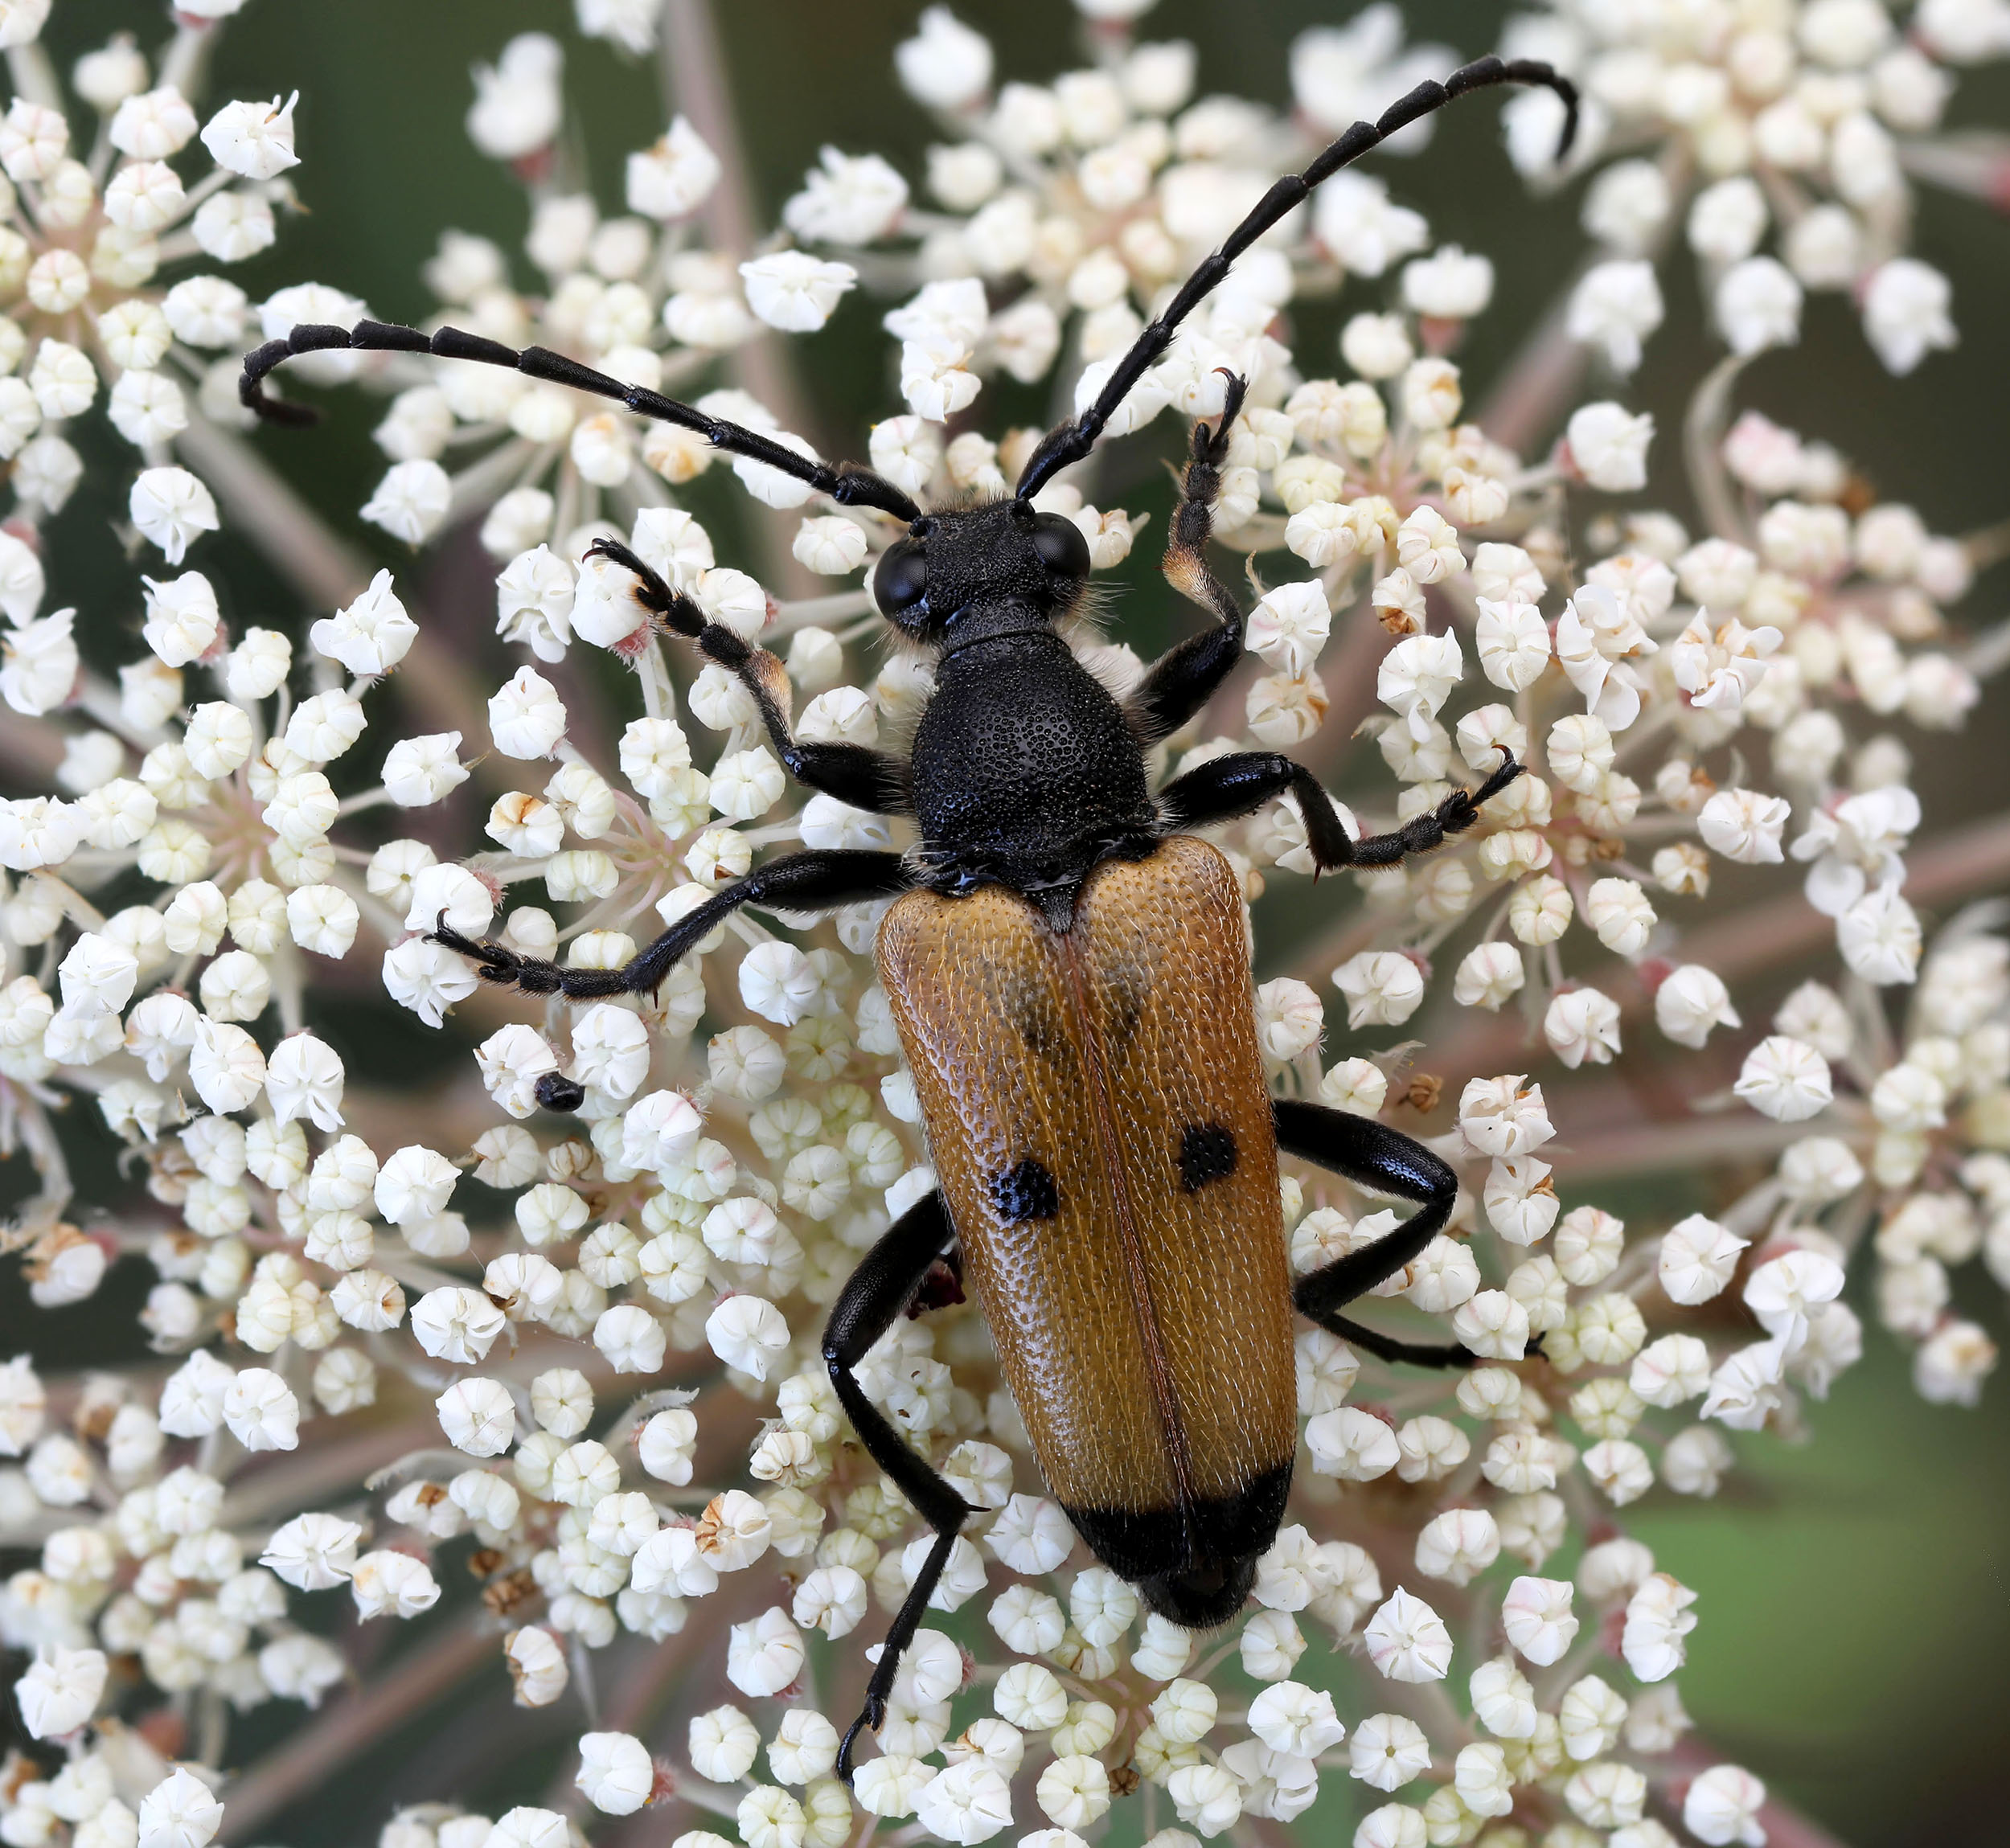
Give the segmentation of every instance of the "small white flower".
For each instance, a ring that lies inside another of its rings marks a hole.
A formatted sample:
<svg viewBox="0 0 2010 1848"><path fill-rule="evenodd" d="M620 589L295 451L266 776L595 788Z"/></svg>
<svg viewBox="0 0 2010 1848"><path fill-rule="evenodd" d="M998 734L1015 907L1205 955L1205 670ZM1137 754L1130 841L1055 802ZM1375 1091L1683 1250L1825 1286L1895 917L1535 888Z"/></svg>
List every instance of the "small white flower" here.
<svg viewBox="0 0 2010 1848"><path fill-rule="evenodd" d="M970 107L982 98L991 83L994 55L990 43L983 35L958 21L946 6L934 6L922 12L917 35L900 43L895 49L896 66L902 84L914 98L929 109L953 111Z"/></svg>
<svg viewBox="0 0 2010 1848"><path fill-rule="evenodd" d="M0 656L4 656L4 666L0 666L0 696L15 711L31 718L43 716L66 703L76 689L81 660L72 632L76 611L64 609L0 635Z"/></svg>
<svg viewBox="0 0 2010 1848"><path fill-rule="evenodd" d="M1663 1572L1647 1579L1627 1604L1621 1649L1629 1667L1641 1680L1650 1682L1664 1680L1682 1665L1686 1652L1683 1640L1698 1621L1687 1608L1694 1603L1696 1594Z"/></svg>
<svg viewBox="0 0 2010 1848"><path fill-rule="evenodd" d="M1316 579L1275 587L1257 603L1249 618L1245 645L1282 673L1300 678L1314 666L1330 635L1331 616L1324 588Z"/></svg>
<svg viewBox="0 0 2010 1848"><path fill-rule="evenodd" d="M1786 799L1748 789L1721 789L1708 799L1697 818L1697 830L1707 845L1725 857L1745 864L1779 864L1783 859L1781 839L1791 811Z"/></svg>
<svg viewBox="0 0 2010 1848"><path fill-rule="evenodd" d="M1483 674L1493 685L1516 692L1532 684L1547 666L1552 650L1548 627L1534 604L1517 600L1499 600L1483 596L1477 600L1479 616L1475 628L1475 645Z"/></svg>
<svg viewBox="0 0 2010 1848"><path fill-rule="evenodd" d="M478 1364L506 1326L503 1313L481 1292L459 1286L448 1286L428 1291L411 1309L410 1325L420 1346L429 1355L460 1367Z"/></svg>
<svg viewBox="0 0 2010 1848"><path fill-rule="evenodd" d="M576 1785L595 1808L609 1815L632 1814L650 1800L655 1783L655 1765L646 1748L634 1735L619 1732L589 1732L580 1738L580 1766L574 1779Z"/></svg>
<svg viewBox="0 0 2010 1848"><path fill-rule="evenodd" d="M1570 338L1600 347L1608 364L1622 374L1633 373L1641 363L1643 340L1659 327L1665 316L1663 300L1651 263L1639 259L1601 262L1588 270L1573 290L1567 313L1566 328Z"/></svg>
<svg viewBox="0 0 2010 1848"><path fill-rule="evenodd" d="M203 1848L215 1835L224 1817L224 1806L204 1782L178 1765L141 1799L137 1813L137 1848Z"/></svg>
<svg viewBox="0 0 2010 1848"><path fill-rule="evenodd" d="M1692 1305L1709 1300L1721 1293L1729 1282L1747 1241L1732 1234L1726 1227L1700 1215L1691 1215L1677 1223L1661 1240L1657 1270L1663 1289L1674 1302Z"/></svg>
<svg viewBox="0 0 2010 1848"><path fill-rule="evenodd" d="M478 65L473 69L477 95L466 119L468 134L480 151L492 158L515 161L532 154L551 141L560 126L564 105L559 84L564 59L558 42L543 33L527 33L511 39L505 46L495 67Z"/></svg>
<svg viewBox="0 0 2010 1848"><path fill-rule="evenodd" d="M351 1592L359 1619L386 1616L409 1619L431 1608L439 1599L441 1588L424 1562L405 1553L385 1549L370 1552L359 1559L351 1576Z"/></svg>
<svg viewBox="0 0 2010 1848"><path fill-rule="evenodd" d="M136 479L129 496L129 510L134 525L142 535L160 548L170 564L180 564L189 545L200 533L218 531L219 522L215 502L208 488L186 469L170 466L146 469Z"/></svg>
<svg viewBox="0 0 2010 1848"><path fill-rule="evenodd" d="M773 1304L758 1296L729 1296L711 1313L705 1323L706 1338L713 1352L730 1367L764 1380L788 1346L789 1332L786 1320Z"/></svg>
<svg viewBox="0 0 2010 1848"><path fill-rule="evenodd" d="M1717 325L1734 354L1746 358L1772 346L1794 345L1798 340L1803 294L1800 284L1784 265L1771 257L1755 256L1733 264L1718 282L1713 306Z"/></svg>
<svg viewBox="0 0 2010 1848"><path fill-rule="evenodd" d="M1766 1799L1764 1784L1740 1767L1725 1764L1712 1767L1692 1780L1684 1800L1683 1825L1700 1842L1717 1848L1739 1843L1745 1848L1764 1848L1767 1834L1758 1818Z"/></svg>
<svg viewBox="0 0 2010 1848"><path fill-rule="evenodd" d="M282 103L277 96L269 104L236 101L228 104L212 117L202 131L202 142L221 168L257 182L270 179L299 162L294 150L293 109L299 98L297 91Z"/></svg>
<svg viewBox="0 0 2010 1848"><path fill-rule="evenodd" d="M1456 636L1448 633L1439 635L1419 634L1405 637L1385 654L1378 670L1377 697L1405 719L1411 736L1420 743L1429 740L1437 714L1462 677L1465 666Z"/></svg>
<svg viewBox="0 0 2010 1848"><path fill-rule="evenodd" d="M294 1395L277 1374L264 1368L250 1368L237 1372L222 1397L222 1416L232 1436L249 1452L293 1449L297 1444L300 1408Z"/></svg>
<svg viewBox="0 0 2010 1848"><path fill-rule="evenodd" d="M519 668L512 678L487 702L490 730L497 749L506 756L526 760L548 756L565 732L565 709L553 685L527 666Z"/></svg>
<svg viewBox="0 0 2010 1848"><path fill-rule="evenodd" d="M730 1627L726 1670L728 1679L744 1693L757 1697L776 1694L794 1682L802 1672L807 1655L801 1636L786 1612L773 1606L756 1619Z"/></svg>
<svg viewBox="0 0 2010 1848"><path fill-rule="evenodd" d="M842 297L855 284L857 272L850 264L818 259L801 251L782 251L742 263L739 267L749 307L758 318L771 326L792 332L814 331L825 325Z"/></svg>
<svg viewBox="0 0 2010 1848"><path fill-rule="evenodd" d="M1485 256L1468 253L1458 245L1445 245L1429 256L1405 264L1401 278L1405 304L1419 315L1443 319L1467 319L1483 313L1491 300L1494 279L1493 265Z"/></svg>
<svg viewBox="0 0 2010 1848"><path fill-rule="evenodd" d="M345 1582L353 1570L363 1530L357 1524L330 1514L311 1513L293 1518L273 1531L259 1563L296 1588L309 1591L326 1589Z"/></svg>
<svg viewBox="0 0 2010 1848"><path fill-rule="evenodd" d="M1389 202L1386 182L1354 170L1342 170L1313 197L1315 235L1349 270L1371 279L1385 273L1393 263L1424 248L1430 236L1426 222L1420 214Z"/></svg>
<svg viewBox="0 0 2010 1848"><path fill-rule="evenodd" d="M1881 266L1873 275L1862 297L1865 333L1889 371L1901 376L1915 370L1929 352L1955 347L1959 338L1949 313L1951 291L1946 277L1930 266L1910 257L1899 257Z"/></svg>
<svg viewBox="0 0 2010 1848"><path fill-rule="evenodd" d="M1647 453L1655 431L1651 414L1633 414L1615 403L1603 401L1582 406L1570 416L1566 435L1571 460L1588 485L1606 493L1635 493L1646 486Z"/></svg>
<svg viewBox="0 0 2010 1848"><path fill-rule="evenodd" d="M1700 1048L1717 1026L1737 1026L1741 1023L1722 979L1701 965L1682 965L1669 973L1655 992L1655 1022L1663 1035L1680 1045Z"/></svg>
<svg viewBox="0 0 2010 1848"><path fill-rule="evenodd" d="M1453 1653L1451 1639L1442 1619L1428 1604L1399 1588L1371 1616L1362 1634L1369 1655L1378 1671L1390 1679L1413 1682L1442 1680L1448 1672Z"/></svg>
<svg viewBox="0 0 2010 1848"><path fill-rule="evenodd" d="M788 227L808 241L847 245L869 244L888 232L905 207L909 189L896 171L877 155L849 157L827 145L822 150L820 166L806 175L805 189L786 203L783 215Z"/></svg>
<svg viewBox="0 0 2010 1848"><path fill-rule="evenodd" d="M1514 1580L1502 1603L1503 1625L1512 1645L1530 1662L1546 1666L1562 1658L1577 1635L1579 1621L1572 1611L1573 1588L1568 1582L1523 1576Z"/></svg>
<svg viewBox="0 0 2010 1848"><path fill-rule="evenodd" d="M339 1129L343 1122L340 1105L347 1074L342 1060L331 1047L311 1033L302 1032L282 1040L272 1055L266 1069L266 1092L277 1121L282 1124L305 1116L326 1133Z"/></svg>
<svg viewBox="0 0 2010 1848"><path fill-rule="evenodd" d="M1922 945L1922 932L1916 912L1893 886L1873 889L1848 907L1838 920L1837 940L1844 960L1854 973L1878 985L1904 985L1915 980Z"/></svg>
<svg viewBox="0 0 2010 1848"><path fill-rule="evenodd" d="M1762 1114L1784 1123L1803 1121L1826 1108L1832 1099L1833 1088L1827 1062L1811 1046L1786 1035L1776 1035L1762 1040L1747 1056L1733 1089L1738 1096Z"/></svg>
<svg viewBox="0 0 2010 1848"><path fill-rule="evenodd" d="M310 640L318 652L338 662L355 675L375 675L387 672L405 658L419 631L394 592L390 572L380 570L363 596L331 618L318 621L310 628Z"/></svg>
<svg viewBox="0 0 2010 1848"><path fill-rule="evenodd" d="M445 470L437 461L424 457L396 463L380 481L361 510L361 517L412 546L420 545L438 529L449 511L452 496L451 483Z"/></svg>
<svg viewBox="0 0 2010 1848"><path fill-rule="evenodd" d="M90 1718L103 1694L109 1670L104 1653L92 1649L76 1649L59 1646L39 1650L33 1663L14 1684L14 1698L24 1725L33 1739L57 1738L74 1731Z"/></svg>

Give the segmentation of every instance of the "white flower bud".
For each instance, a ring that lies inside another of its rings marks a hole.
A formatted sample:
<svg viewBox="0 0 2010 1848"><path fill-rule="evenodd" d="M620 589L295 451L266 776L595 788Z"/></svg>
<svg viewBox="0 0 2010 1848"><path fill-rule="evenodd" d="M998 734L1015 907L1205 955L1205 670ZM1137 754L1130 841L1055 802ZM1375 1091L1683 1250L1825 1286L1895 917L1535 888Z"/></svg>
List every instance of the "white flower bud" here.
<svg viewBox="0 0 2010 1848"><path fill-rule="evenodd" d="M789 1333L786 1320L773 1304L757 1296L731 1296L712 1311L705 1323L706 1340L714 1353L729 1367L763 1380L788 1347Z"/></svg>
<svg viewBox="0 0 2010 1848"><path fill-rule="evenodd" d="M1246 646L1285 674L1301 678L1312 669L1331 633L1331 613L1324 588L1316 579L1275 587L1257 604L1248 620Z"/></svg>
<svg viewBox="0 0 2010 1848"><path fill-rule="evenodd" d="M655 1783L655 1765L647 1749L637 1737L621 1732L589 1732L580 1738L580 1765L573 1781L593 1805L605 1814L631 1815L650 1801Z"/></svg>
<svg viewBox="0 0 2010 1848"><path fill-rule="evenodd" d="M1390 1679L1413 1682L1441 1680L1448 1671L1453 1652L1451 1641L1442 1619L1429 1605L1400 1588L1374 1612L1362 1633L1369 1656L1378 1671Z"/></svg>
<svg viewBox="0 0 2010 1848"><path fill-rule="evenodd" d="M1778 1122L1803 1121L1828 1106L1834 1093L1827 1062L1809 1044L1784 1035L1776 1035L1761 1041L1747 1056L1733 1088L1737 1095L1754 1108Z"/></svg>
<svg viewBox="0 0 2010 1848"><path fill-rule="evenodd" d="M1350 1029L1357 1030L1366 1025L1398 1024L1408 1019L1422 1002L1425 983L1416 961L1398 952L1362 952L1334 971L1332 979L1348 1002Z"/></svg>
<svg viewBox="0 0 2010 1848"><path fill-rule="evenodd" d="M1673 1301L1686 1305L1699 1304L1719 1294L1729 1282L1746 1241L1734 1235L1722 1226L1700 1215L1692 1215L1675 1224L1662 1238L1657 1269L1663 1289Z"/></svg>
<svg viewBox="0 0 2010 1848"><path fill-rule="evenodd" d="M1581 406L1570 418L1566 436L1571 461L1588 486L1608 493L1637 493L1646 486L1647 451L1654 433L1654 420L1650 414L1633 415L1615 403L1602 402Z"/></svg>

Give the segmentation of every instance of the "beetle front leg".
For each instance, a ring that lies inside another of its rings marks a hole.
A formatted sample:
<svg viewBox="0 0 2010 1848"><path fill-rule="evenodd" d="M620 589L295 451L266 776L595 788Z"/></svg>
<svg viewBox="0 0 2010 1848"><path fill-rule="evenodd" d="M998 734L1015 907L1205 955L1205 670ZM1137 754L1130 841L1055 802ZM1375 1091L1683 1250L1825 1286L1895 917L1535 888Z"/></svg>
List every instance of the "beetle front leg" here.
<svg viewBox="0 0 2010 1848"><path fill-rule="evenodd" d="M1179 831L1238 819L1287 792L1294 797L1306 827L1309 850L1319 871L1391 866L1409 855L1432 850L1474 824L1483 805L1520 775L1524 766L1503 752L1503 761L1475 791L1455 790L1430 810L1389 833L1352 838L1332 803L1311 772L1281 753L1246 752L1217 757L1175 780L1160 793L1160 811L1167 828Z"/></svg>
<svg viewBox="0 0 2010 1848"><path fill-rule="evenodd" d="M974 1510L930 1465L909 1446L859 1387L855 1369L905 1308L954 1235L938 1192L932 1192L904 1214L855 1269L836 1301L826 1326L822 1351L836 1393L869 1456L926 1520L937 1538L892 1623L868 1687L863 1709L845 1734L837 1760L838 1773L850 1784L855 1742L862 1729L879 1730L901 1657L913 1638L962 1524Z"/></svg>
<svg viewBox="0 0 2010 1848"><path fill-rule="evenodd" d="M1212 532L1212 510L1229 451L1231 431L1241 406L1248 381L1235 377L1228 387L1222 413L1212 426L1196 424L1162 569L1176 591L1216 616L1216 626L1175 645L1149 666L1126 706L1142 739L1152 743L1175 731L1201 711L1243 657L1246 618L1234 594L1208 569L1204 552Z"/></svg>
<svg viewBox="0 0 2010 1848"><path fill-rule="evenodd" d="M676 590L626 544L604 537L589 547L588 557L600 557L629 572L636 580L632 594L639 607L679 635L695 642L702 654L735 675L753 698L777 756L802 785L867 812L908 814L913 809L904 760L872 747L844 743L812 743L797 739L791 727L791 690L784 666L777 656L745 641L725 625L709 621L693 600Z"/></svg>
<svg viewBox="0 0 2010 1848"><path fill-rule="evenodd" d="M1327 1169L1357 1184L1419 1203L1419 1210L1393 1232L1299 1279L1294 1289L1294 1305L1309 1320L1386 1361L1441 1367L1470 1367L1476 1357L1460 1344L1417 1344L1383 1336L1339 1315L1339 1311L1410 1264L1442 1230L1458 1196L1458 1178L1448 1165L1416 1141L1361 1115L1293 1100L1277 1100L1273 1107L1278 1143L1284 1152Z"/></svg>

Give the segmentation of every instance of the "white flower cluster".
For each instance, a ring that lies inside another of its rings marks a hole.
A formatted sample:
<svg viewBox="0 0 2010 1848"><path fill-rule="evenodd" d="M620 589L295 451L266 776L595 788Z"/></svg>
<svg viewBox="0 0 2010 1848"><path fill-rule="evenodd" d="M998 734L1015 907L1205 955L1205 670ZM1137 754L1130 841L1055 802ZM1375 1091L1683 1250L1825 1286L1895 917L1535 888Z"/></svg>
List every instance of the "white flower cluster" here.
<svg viewBox="0 0 2010 1848"><path fill-rule="evenodd" d="M1632 371L1665 312L1655 266L1679 236L1699 262L1717 334L1740 357L1796 342L1807 293L1846 292L1860 306L1865 336L1889 371L1903 375L1957 339L1946 276L1908 253L1916 176L1964 182L1939 130L1959 69L2010 55L2010 25L1996 0L1779 0L1778 5L1612 8L1593 0L1551 0L1544 10L1516 16L1503 39L1503 55L1542 58L1577 80L1585 100L1572 173L1598 170L1585 193L1581 222L1601 254L1578 279L1569 306L1570 330L1622 372ZM1532 179L1548 183L1561 109L1546 92L1510 100L1504 116L1510 154Z"/></svg>
<svg viewBox="0 0 2010 1848"><path fill-rule="evenodd" d="M442 307L437 319L518 349L536 343L575 355L622 382L687 398L720 358L769 329L800 334L820 329L856 279L852 267L785 248L738 261L704 247L695 219L720 180L720 160L683 117L625 163L623 213L605 216L571 166L560 134L565 119L563 47L536 32L510 41L494 67L478 67L467 130L479 150L536 176L524 252L544 285L535 294L513 287L507 255L488 239L448 230L425 277ZM375 439L392 464L363 516L409 545L428 540L449 516L484 511L481 542L498 560L516 559L549 541L574 558L604 510L655 505L709 467L715 454L701 436L666 424L639 426L617 409L508 371L394 354L373 366L373 376L396 392ZM652 39L658 9L612 0L578 0L582 28L636 50ZM695 396L699 409L757 429L806 456L811 449L746 392L724 388ZM749 490L775 507L801 506L809 490L772 468L745 459L732 465ZM566 633L546 634L534 613L518 633L548 660ZM312 318L352 325L361 303L327 304ZM324 355L294 368L304 378L330 363Z"/></svg>
<svg viewBox="0 0 2010 1848"><path fill-rule="evenodd" d="M1458 61L1442 46L1405 47L1396 6L1368 6L1345 27L1309 30L1292 47L1293 117L1224 95L1196 96L1196 50L1186 42L1133 43L1120 30L1106 32L1098 63L1041 84L994 81L991 43L940 5L929 8L897 59L901 82L950 137L929 150L923 205L904 177L880 158L828 150L783 215L797 238L866 261L883 287L918 289L884 324L901 342L901 389L915 417L940 424L969 406L991 373L1029 383L1046 377L1064 353L1078 407L1093 400L1115 361L1183 278L1256 203L1278 172L1301 166L1340 131ZM1452 246L1433 251L1424 218L1391 202L1384 182L1352 170L1341 174L1249 254L1200 309L1110 427L1116 434L1142 426L1167 405L1192 416L1220 410L1224 365L1251 379L1254 403L1273 401L1290 357L1270 334L1278 313L1306 286L1327 293L1348 274L1377 279L1414 256L1400 273L1404 303L1420 314L1462 320L1484 308L1492 289L1491 264ZM964 486L991 487L995 458L974 450L952 472ZM1399 154L1426 144L1428 122L1393 138ZM1113 11L1111 26L1143 10Z"/></svg>
<svg viewBox="0 0 2010 1848"><path fill-rule="evenodd" d="M84 467L73 437L81 420L99 410L143 466L130 513L141 533L215 523L207 489L191 494L162 478L177 453L201 475L239 485L264 470L234 434L247 420L236 400L237 360L244 347L286 319L287 291L260 309L223 273L274 243L277 211L293 205L294 97L228 101L203 116L193 100L217 22L236 6L180 6L178 28L153 64L125 34L76 60L69 87L95 127L95 143L73 144L68 100L39 35L47 4L10 7L6 21L13 92L0 124L0 459L9 465L10 531L30 532L68 502ZM10 638L20 676L52 684L68 627ZM170 563L179 559L177 540L163 543Z"/></svg>

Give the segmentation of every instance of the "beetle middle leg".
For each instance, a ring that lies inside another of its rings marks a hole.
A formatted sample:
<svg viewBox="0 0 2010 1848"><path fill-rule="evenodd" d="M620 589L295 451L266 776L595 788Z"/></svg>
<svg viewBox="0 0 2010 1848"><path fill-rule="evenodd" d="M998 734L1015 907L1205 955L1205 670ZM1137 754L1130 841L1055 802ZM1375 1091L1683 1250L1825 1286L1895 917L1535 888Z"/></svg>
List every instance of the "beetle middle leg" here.
<svg viewBox="0 0 2010 1848"><path fill-rule="evenodd" d="M913 1638L963 1522L974 1511L927 1461L913 1450L860 1388L855 1369L908 1305L954 1235L938 1192L932 1192L908 1211L860 1261L838 1297L826 1326L822 1351L835 1391L868 1454L927 1521L937 1539L893 1622L868 1685L863 1709L844 1735L836 1764L840 1776L850 1784L855 1742L862 1728L880 1729L901 1657Z"/></svg>
<svg viewBox="0 0 2010 1848"><path fill-rule="evenodd" d="M1458 1179L1450 1166L1420 1143L1368 1117L1300 1100L1279 1099L1273 1104L1278 1143L1284 1152L1320 1166L1357 1184L1419 1203L1420 1210L1389 1234L1299 1279L1292 1293L1297 1309L1319 1326L1386 1361L1442 1367L1470 1367L1476 1357L1460 1344L1417 1344L1381 1335L1340 1315L1339 1310L1411 1263L1442 1230L1458 1196Z"/></svg>
<svg viewBox="0 0 2010 1848"><path fill-rule="evenodd" d="M746 904L787 912L821 912L905 892L914 881L900 854L857 850L818 850L788 855L770 862L710 897L618 969L576 968L523 955L495 941L472 940L440 923L428 938L472 959L482 981L535 994L560 994L576 1000L654 992L672 967L735 910Z"/></svg>
<svg viewBox="0 0 2010 1848"><path fill-rule="evenodd" d="M1294 797L1306 828L1308 846L1318 870L1391 866L1409 855L1434 850L1450 836L1472 826L1484 804L1520 775L1523 765L1503 752L1503 761L1475 791L1455 790L1431 809L1388 833L1352 838L1331 800L1310 771L1281 753L1237 752L1212 760L1169 783L1159 796L1160 812L1169 830L1184 830L1237 819L1287 792Z"/></svg>

